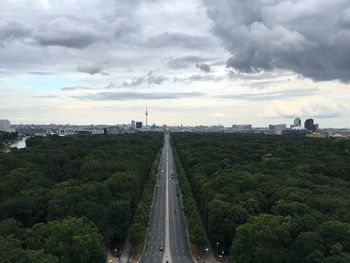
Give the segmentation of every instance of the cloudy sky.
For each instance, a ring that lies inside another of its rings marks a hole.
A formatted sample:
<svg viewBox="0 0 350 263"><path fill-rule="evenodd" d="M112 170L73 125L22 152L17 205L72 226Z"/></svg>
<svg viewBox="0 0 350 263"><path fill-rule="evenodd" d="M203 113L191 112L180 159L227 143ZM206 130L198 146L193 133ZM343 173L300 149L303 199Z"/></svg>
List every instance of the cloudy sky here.
<svg viewBox="0 0 350 263"><path fill-rule="evenodd" d="M256 126L281 123L291 123L294 117L313 118L324 127L350 127L350 0L141 0L1 0L0 33L0 119L5 118L14 123L108 124L127 123L132 119L143 120L146 104L150 113L149 118L152 123L173 125L222 124L228 127L234 123L251 123Z"/></svg>

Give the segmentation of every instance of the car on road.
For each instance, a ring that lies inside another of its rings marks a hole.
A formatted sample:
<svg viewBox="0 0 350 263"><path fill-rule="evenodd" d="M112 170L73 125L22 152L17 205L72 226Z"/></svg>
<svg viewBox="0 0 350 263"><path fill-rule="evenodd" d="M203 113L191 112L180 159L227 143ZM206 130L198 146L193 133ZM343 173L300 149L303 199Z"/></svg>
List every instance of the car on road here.
<svg viewBox="0 0 350 263"><path fill-rule="evenodd" d="M159 247L159 251L164 251L164 246L161 244Z"/></svg>
<svg viewBox="0 0 350 263"><path fill-rule="evenodd" d="M217 260L220 261L224 261L225 259L223 255L218 255Z"/></svg>
<svg viewBox="0 0 350 263"><path fill-rule="evenodd" d="M158 183L156 187L159 188L159 184Z"/></svg>

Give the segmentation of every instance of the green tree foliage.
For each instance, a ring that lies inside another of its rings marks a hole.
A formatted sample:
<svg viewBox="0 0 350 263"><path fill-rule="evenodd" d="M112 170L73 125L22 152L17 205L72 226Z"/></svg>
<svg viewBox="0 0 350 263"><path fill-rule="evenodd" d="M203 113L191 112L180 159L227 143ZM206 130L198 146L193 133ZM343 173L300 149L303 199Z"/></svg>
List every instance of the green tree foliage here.
<svg viewBox="0 0 350 263"><path fill-rule="evenodd" d="M18 133L16 132L12 132L12 133L0 131L0 151L2 151L4 147L5 143L7 143L11 141L16 139L18 137Z"/></svg>
<svg viewBox="0 0 350 263"><path fill-rule="evenodd" d="M78 218L70 217L72 218L67 218L61 221L52 221L46 224L38 224L29 229L25 241L27 249L37 250L42 249L49 254L56 256L60 262L84 263L93 262L104 262L104 250L102 244L102 237L99 233L95 225L85 218Z"/></svg>
<svg viewBox="0 0 350 263"><path fill-rule="evenodd" d="M323 139L245 134L210 134L176 133L172 137L176 151L182 164L202 220L213 248L219 242L219 250L231 254L230 261L235 262L288 262L292 263L307 262L348 262L350 253L349 245L350 201L350 141L345 139L327 138Z"/></svg>
<svg viewBox="0 0 350 263"><path fill-rule="evenodd" d="M14 150L9 153L0 152L0 221L0 234L2 239L8 239L9 251L18 249L22 258L30 262L40 262L39 258L52 262L96 262L100 261L99 243L101 234L104 245L108 246L122 243L126 238L129 227L133 221L144 187L148 185L152 165L162 144L163 134L147 133L139 133L131 135L103 136L33 137L27 140L27 149ZM75 224L86 230L94 230L93 226L98 228L98 235L91 236L75 235ZM75 250L64 256L62 251L70 247ZM77 259L74 251L85 254L82 258ZM25 228L30 235L30 239L24 239ZM55 231L61 231L62 236L54 236ZM71 233L70 239L64 239L64 235ZM92 251L98 249L92 254L87 254L86 250ZM54 243L57 247L61 252L54 250ZM87 218L89 223L85 220L79 221L82 217ZM64 221L70 217L79 218ZM52 244L49 250L48 243ZM14 258L8 261L13 262Z"/></svg>
<svg viewBox="0 0 350 263"><path fill-rule="evenodd" d="M236 231L236 237L233 243L232 250L232 262L242 263L240 262L249 263L256 262L267 263L271 262L278 263L287 262L288 258L288 252L287 247L292 240L292 218L262 214L256 217L251 217L247 223L238 227Z"/></svg>
<svg viewBox="0 0 350 263"><path fill-rule="evenodd" d="M13 219L9 219L0 221L0 262L9 263L15 262L24 263L42 263L40 262L49 263L49 262L57 263L59 262L58 258L50 254L45 253L45 251L41 249L37 250L25 249L24 248L26 244L23 241L25 233L25 229L21 227L21 225Z"/></svg>
<svg viewBox="0 0 350 263"><path fill-rule="evenodd" d="M6 141L13 140L17 138L18 137L18 133L16 132L6 132L0 131L0 144Z"/></svg>
<svg viewBox="0 0 350 263"><path fill-rule="evenodd" d="M155 159L151 170L150 175L146 183L142 197L140 201L134 218L133 223L130 228L130 240L132 244L136 246L140 244L145 241L146 235L146 231L148 223L150 219L150 215L152 203L154 195L155 188L161 153L161 151L159 151Z"/></svg>
<svg viewBox="0 0 350 263"><path fill-rule="evenodd" d="M174 156L176 168L177 176L182 196L182 201L184 208L184 212L187 220L189 237L191 244L195 245L197 248L202 249L204 246L207 247L207 238L205 232L199 213L196 203L192 194L191 188L182 165L175 150L174 152Z"/></svg>

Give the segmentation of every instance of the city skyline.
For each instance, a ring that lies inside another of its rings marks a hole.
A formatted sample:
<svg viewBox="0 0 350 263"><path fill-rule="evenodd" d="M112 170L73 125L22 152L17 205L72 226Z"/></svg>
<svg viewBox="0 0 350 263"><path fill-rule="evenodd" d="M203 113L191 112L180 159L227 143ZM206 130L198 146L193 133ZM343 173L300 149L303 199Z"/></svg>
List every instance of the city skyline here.
<svg viewBox="0 0 350 263"><path fill-rule="evenodd" d="M345 1L308 0L286 1L267 1L257 0L244 3L236 1L224 1L217 3L207 0L165 0L105 1L102 6L98 0L80 1L57 0L23 1L3 0L2 5L3 14L0 21L0 119L9 119L11 123L62 124L105 124L128 123L132 120L145 121L145 107L149 112L149 124L186 125L225 125L252 123L255 127L283 123L290 124L296 116L304 120L313 117L322 128L350 128L349 49L350 5Z"/></svg>

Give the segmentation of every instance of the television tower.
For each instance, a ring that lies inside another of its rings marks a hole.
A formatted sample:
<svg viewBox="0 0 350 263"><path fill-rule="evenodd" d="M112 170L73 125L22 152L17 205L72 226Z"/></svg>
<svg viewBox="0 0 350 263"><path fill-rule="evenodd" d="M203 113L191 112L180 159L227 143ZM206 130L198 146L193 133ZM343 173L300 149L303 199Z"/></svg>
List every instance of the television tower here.
<svg viewBox="0 0 350 263"><path fill-rule="evenodd" d="M146 128L148 125L148 113L147 104L146 106L146 110L145 114L146 118Z"/></svg>

